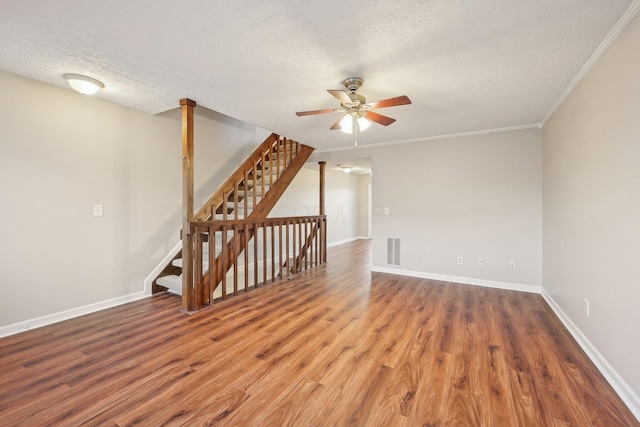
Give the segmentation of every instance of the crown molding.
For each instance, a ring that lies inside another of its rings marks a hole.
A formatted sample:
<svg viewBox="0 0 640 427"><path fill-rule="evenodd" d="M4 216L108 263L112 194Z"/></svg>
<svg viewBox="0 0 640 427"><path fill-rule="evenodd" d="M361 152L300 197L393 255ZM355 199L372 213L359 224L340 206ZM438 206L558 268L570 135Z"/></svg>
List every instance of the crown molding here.
<svg viewBox="0 0 640 427"><path fill-rule="evenodd" d="M360 150L378 147L412 143L436 140L479 135L505 132L537 128L542 130L543 124L541 123L532 123L529 124L500 128L482 130L453 134L449 134L427 137L378 143L356 146L358 147L352 146L335 148L321 149L316 149L313 154L351 150Z"/></svg>
<svg viewBox="0 0 640 427"><path fill-rule="evenodd" d="M613 28L594 52L578 73L569 84L545 115L541 122L543 126L585 77L592 68L601 58L620 35L627 26L640 10L640 0L634 0Z"/></svg>

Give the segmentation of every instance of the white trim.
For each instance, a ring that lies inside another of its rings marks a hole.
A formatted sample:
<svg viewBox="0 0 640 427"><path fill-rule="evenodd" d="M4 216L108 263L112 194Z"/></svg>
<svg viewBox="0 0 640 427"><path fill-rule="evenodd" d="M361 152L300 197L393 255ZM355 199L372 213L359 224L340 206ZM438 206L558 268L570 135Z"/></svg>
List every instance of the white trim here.
<svg viewBox="0 0 640 427"><path fill-rule="evenodd" d="M164 269L172 260L175 256L182 248L182 243L180 240L176 245L160 262L144 280L144 291L149 295L151 295L152 284L155 279Z"/></svg>
<svg viewBox="0 0 640 427"><path fill-rule="evenodd" d="M542 287L541 294L542 296L566 328L616 392L634 415L640 422L640 398L609 363L597 349L573 322L546 290Z"/></svg>
<svg viewBox="0 0 640 427"><path fill-rule="evenodd" d="M360 145L356 147L352 146L324 149L315 149L314 154L338 151L355 150L386 146L422 142L427 141L471 136L487 134L522 130L535 128L542 129L544 123L533 123L529 124L500 128L482 130L467 132L453 134L449 134L427 137L378 143Z"/></svg>
<svg viewBox="0 0 640 427"><path fill-rule="evenodd" d="M144 291L138 292L94 303L39 317L21 321L16 323L0 327L0 338L20 333L32 329L49 325L99 311L145 298L149 296L148 292Z"/></svg>
<svg viewBox="0 0 640 427"><path fill-rule="evenodd" d="M594 52L588 60L562 93L545 115L542 120L543 126L584 78L593 67L601 58L630 22L640 10L640 0L634 0L613 28Z"/></svg>
<svg viewBox="0 0 640 427"><path fill-rule="evenodd" d="M356 237L358 236L354 237L353 237L345 239L338 241L332 242L327 244L327 248L344 244L355 241L363 238L361 237Z"/></svg>
<svg viewBox="0 0 640 427"><path fill-rule="evenodd" d="M401 269L384 267L372 266L370 271L407 276L463 284L510 290L533 293L540 293L542 288L537 286L481 279L446 275Z"/></svg>

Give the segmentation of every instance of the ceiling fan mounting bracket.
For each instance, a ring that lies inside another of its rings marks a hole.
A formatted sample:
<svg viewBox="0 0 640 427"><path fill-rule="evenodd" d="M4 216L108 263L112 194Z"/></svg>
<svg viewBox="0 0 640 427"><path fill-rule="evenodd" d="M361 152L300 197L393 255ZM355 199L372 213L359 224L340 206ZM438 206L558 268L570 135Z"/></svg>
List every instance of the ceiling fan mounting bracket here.
<svg viewBox="0 0 640 427"><path fill-rule="evenodd" d="M363 82L364 82L362 78L358 77L350 77L346 79L345 79L343 83L346 88L353 93L354 92L362 86Z"/></svg>

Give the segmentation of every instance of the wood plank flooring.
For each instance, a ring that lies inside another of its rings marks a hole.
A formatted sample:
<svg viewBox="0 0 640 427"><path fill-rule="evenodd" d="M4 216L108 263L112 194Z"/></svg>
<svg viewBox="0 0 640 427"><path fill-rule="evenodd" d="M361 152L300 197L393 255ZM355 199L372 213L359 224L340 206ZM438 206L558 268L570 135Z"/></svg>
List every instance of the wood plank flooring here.
<svg viewBox="0 0 640 427"><path fill-rule="evenodd" d="M0 340L0 426L111 426L208 425L231 426L544 426L640 426L539 295L454 284L368 272L371 248L366 240L330 248L328 265L297 275L295 279L266 286L192 315L181 313L179 297L164 294Z"/></svg>

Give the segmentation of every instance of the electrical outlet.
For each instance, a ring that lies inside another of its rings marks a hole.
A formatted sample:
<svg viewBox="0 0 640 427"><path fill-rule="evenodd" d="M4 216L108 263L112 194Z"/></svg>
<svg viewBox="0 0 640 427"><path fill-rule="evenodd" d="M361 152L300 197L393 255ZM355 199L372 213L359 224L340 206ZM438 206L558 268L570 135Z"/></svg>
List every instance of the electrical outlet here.
<svg viewBox="0 0 640 427"><path fill-rule="evenodd" d="M390 212L390 211L389 207L384 207L384 214L389 214Z"/></svg>
<svg viewBox="0 0 640 427"><path fill-rule="evenodd" d="M584 311L586 316L589 317L590 315L590 304L589 300L585 298L584 301Z"/></svg>
<svg viewBox="0 0 640 427"><path fill-rule="evenodd" d="M460 255L457 259L457 264L462 265L463 263L463 257L461 256Z"/></svg>
<svg viewBox="0 0 640 427"><path fill-rule="evenodd" d="M93 216L95 217L99 217L103 216L103 205L99 204L95 204L97 205L93 205Z"/></svg>
<svg viewBox="0 0 640 427"><path fill-rule="evenodd" d="M509 266L510 269L514 269L516 268L516 264L515 261L510 261Z"/></svg>
<svg viewBox="0 0 640 427"><path fill-rule="evenodd" d="M482 258L477 258L477 266L481 266L483 265L483 261Z"/></svg>

